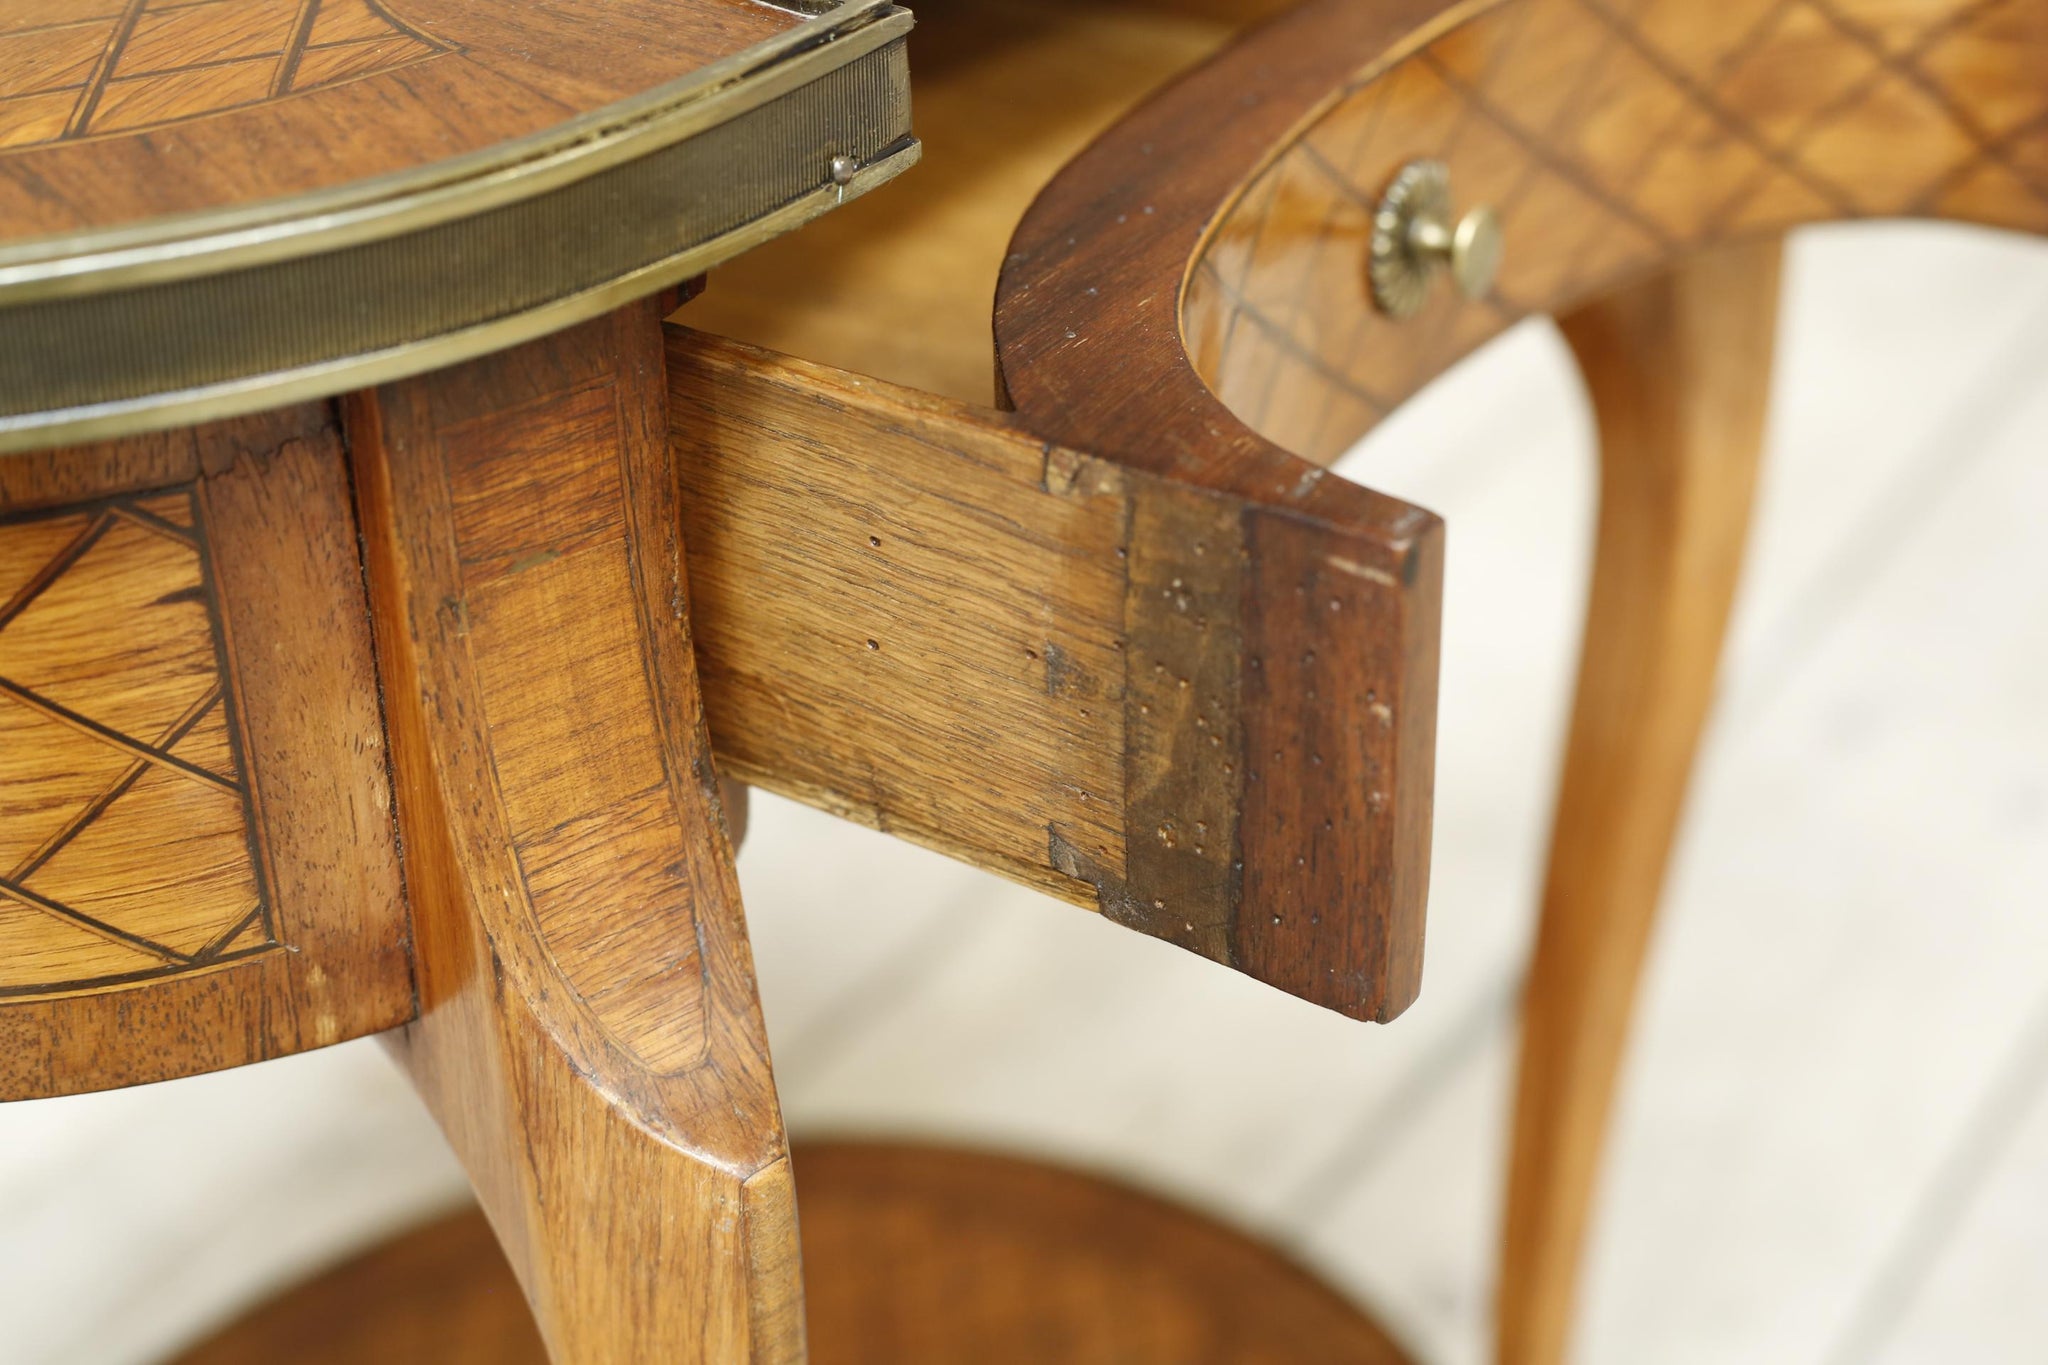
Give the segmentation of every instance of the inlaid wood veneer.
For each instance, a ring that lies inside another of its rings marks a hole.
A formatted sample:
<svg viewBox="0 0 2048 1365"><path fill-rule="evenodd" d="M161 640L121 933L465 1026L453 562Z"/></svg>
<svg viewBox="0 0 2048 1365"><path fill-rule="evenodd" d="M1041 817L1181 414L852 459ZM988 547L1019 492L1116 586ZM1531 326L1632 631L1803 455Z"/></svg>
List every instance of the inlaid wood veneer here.
<svg viewBox="0 0 2048 1365"><path fill-rule="evenodd" d="M915 162L903 44L911 16L881 0L781 7L748 0L575 0L538 6L419 0L0 0L0 452L37 449L245 413L341 393L505 348L654 292L863 193Z"/></svg>
<svg viewBox="0 0 2048 1365"><path fill-rule="evenodd" d="M0 97L0 147L20 147L151 129L390 73L461 50L407 22L394 6L374 0L197 0L87 0L59 14L28 12L0 25L0 61L8 65L4 97Z"/></svg>
<svg viewBox="0 0 2048 1365"><path fill-rule="evenodd" d="M0 460L0 1098L106 1088L250 1062L391 1027L413 1013L408 920L400 889L366 605L339 435L330 409L315 405L183 432Z"/></svg>
<svg viewBox="0 0 2048 1365"><path fill-rule="evenodd" d="M278 948L251 828L249 786L241 779L240 734L220 668L221 632L199 501L190 485L157 493L18 515L0 527L0 752L9 755L0 816L0 997L87 990L198 970Z"/></svg>
<svg viewBox="0 0 2048 1365"><path fill-rule="evenodd" d="M6 237L103 229L160 214L207 211L402 173L550 129L788 32L803 21L798 12L736 0L700 0L683 7L650 4L476 5L450 0L12 0L0 7L0 223Z"/></svg>
<svg viewBox="0 0 2048 1365"><path fill-rule="evenodd" d="M2048 231L2048 8L2031 0L1745 0L1704 6L1685 0L1510 0L1448 9L1410 45L1354 74L1238 191L1214 223L1186 282L1180 319L1191 363L1235 414L1272 441L1326 463L1455 359L1524 314L1561 311L1715 240L1777 233L1801 223L1864 217L1942 217L2032 232ZM1459 202L1492 204L1502 215L1508 249L1492 296L1470 302L1441 287L1421 317L1398 323L1367 305L1360 267L1377 198L1402 163L1426 155L1447 163Z"/></svg>

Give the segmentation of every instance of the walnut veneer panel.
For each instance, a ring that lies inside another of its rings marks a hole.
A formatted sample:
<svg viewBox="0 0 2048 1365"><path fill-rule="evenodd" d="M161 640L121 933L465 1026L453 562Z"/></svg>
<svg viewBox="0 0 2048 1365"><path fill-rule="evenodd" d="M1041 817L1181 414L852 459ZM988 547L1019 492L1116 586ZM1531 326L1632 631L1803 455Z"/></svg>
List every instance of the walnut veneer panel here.
<svg viewBox="0 0 2048 1365"><path fill-rule="evenodd" d="M182 433L0 461L0 1100L136 1083L264 1059L390 1027L412 1016L413 995L367 616L340 442L328 409L318 405Z"/></svg>
<svg viewBox="0 0 2048 1365"><path fill-rule="evenodd" d="M1326 462L1459 355L1525 313L1562 310L1701 244L1815 221L1871 216L1936 216L2048 232L2048 7L2035 0L1750 0L1709 6L1678 0L1511 0L1423 31L1424 41L1360 74L1255 174L1217 220L1189 276L1181 310L1185 342L1195 367L1239 418L1275 442ZM1441 286L1421 316L1399 324L1370 309L1362 275L1371 215L1382 188L1403 162L1423 155L1447 162L1458 203L1492 203L1503 216L1508 251L1492 298L1468 303Z"/></svg>

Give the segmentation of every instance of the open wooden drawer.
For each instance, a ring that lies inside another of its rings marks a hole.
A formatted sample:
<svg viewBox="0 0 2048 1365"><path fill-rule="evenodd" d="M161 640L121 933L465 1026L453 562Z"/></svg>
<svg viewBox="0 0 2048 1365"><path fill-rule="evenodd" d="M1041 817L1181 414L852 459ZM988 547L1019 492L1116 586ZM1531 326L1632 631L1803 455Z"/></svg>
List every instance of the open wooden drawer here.
<svg viewBox="0 0 2048 1365"><path fill-rule="evenodd" d="M1714 243L1852 215L1933 214L2032 230L2048 226L2048 65L2040 7L2021 3L1654 5L1633 19L1595 0L1309 4L1233 39L1254 8L943 0L922 7L912 55L926 164L884 194L723 268L674 322L771 348L801 361L671 330L672 419L692 486L686 516L706 699L720 759L748 779L998 870L1356 1017L1391 1018L1418 989L1428 866L1442 528L1431 514L1323 473L1323 467L1415 389L1522 314L1564 311ZM1373 309L1364 267L1376 204L1400 167L1422 157L1445 162L1458 201L1498 207L1506 253L1492 293L1465 301L1446 286L1406 322ZM1118 108L1218 49L1214 57L1118 119Z"/></svg>
<svg viewBox="0 0 2048 1365"><path fill-rule="evenodd" d="M685 522L708 713L721 763L738 776L985 866L1351 1015L1388 1019L1417 991L1428 849L1438 555L1435 517L1357 488L1305 503L1321 472L1255 439L1193 383L1197 446L1174 459L1142 420L1121 431L1080 418L1084 404L1181 407L1149 354L1065 316L1083 304L1113 318L1151 287L1123 249L1156 239L1175 206L1134 184L1072 225L1080 251L1056 282L1025 280L1028 252L1006 257L1020 218L1071 157L1150 89L1209 56L1251 15L1187 6L947 2L920 11L913 61L924 159L915 178L719 272L673 322L763 345L800 361L671 330L671 412L690 488ZM1086 382L1071 423L999 411L989 309L1001 292L1055 303L1048 340L1001 352L1015 400L1028 404L1032 384ZM1254 462L1229 471L1224 431L1250 442Z"/></svg>

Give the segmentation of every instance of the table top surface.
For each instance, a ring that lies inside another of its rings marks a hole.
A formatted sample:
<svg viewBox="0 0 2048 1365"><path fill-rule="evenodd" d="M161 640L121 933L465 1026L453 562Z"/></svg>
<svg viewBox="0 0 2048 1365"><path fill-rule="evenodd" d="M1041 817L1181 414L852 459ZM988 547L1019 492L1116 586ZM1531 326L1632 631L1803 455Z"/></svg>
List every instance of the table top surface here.
<svg viewBox="0 0 2048 1365"><path fill-rule="evenodd" d="M220 209L403 173L549 130L692 75L799 28L806 16L750 0L554 0L542 5L453 0L0 0L0 241L92 233L147 218Z"/></svg>
<svg viewBox="0 0 2048 1365"><path fill-rule="evenodd" d="M0 453L215 418L374 384L515 344L677 282L882 182L915 161L903 40L911 17L885 0L220 0L0 0Z"/></svg>

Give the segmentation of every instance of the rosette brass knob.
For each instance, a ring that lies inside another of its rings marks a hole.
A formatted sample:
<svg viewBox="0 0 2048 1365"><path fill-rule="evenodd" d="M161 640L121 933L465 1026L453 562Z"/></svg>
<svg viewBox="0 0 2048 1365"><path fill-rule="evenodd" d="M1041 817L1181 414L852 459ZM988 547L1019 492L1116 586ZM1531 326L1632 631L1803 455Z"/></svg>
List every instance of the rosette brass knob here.
<svg viewBox="0 0 2048 1365"><path fill-rule="evenodd" d="M1491 288L1504 248L1499 218L1490 207L1475 207L1453 221L1448 168L1438 160L1415 160L1402 167L1387 188L1374 214L1367 272L1374 305L1395 319L1410 317L1423 306L1434 277L1447 269L1457 289L1468 298L1480 298Z"/></svg>

